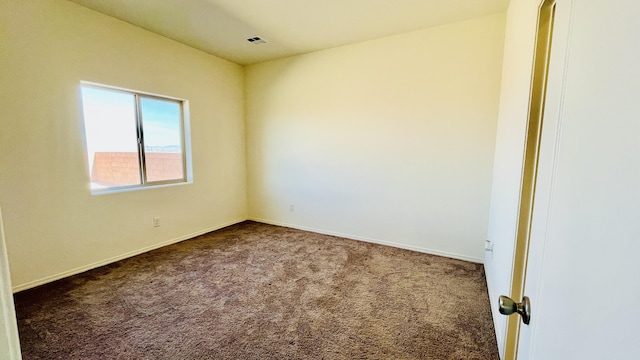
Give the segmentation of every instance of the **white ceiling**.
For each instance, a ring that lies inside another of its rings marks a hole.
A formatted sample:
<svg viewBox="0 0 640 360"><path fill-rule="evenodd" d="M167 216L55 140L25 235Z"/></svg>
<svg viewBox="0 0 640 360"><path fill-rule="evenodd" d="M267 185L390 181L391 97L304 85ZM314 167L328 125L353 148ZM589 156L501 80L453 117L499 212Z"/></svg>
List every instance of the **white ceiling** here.
<svg viewBox="0 0 640 360"><path fill-rule="evenodd" d="M246 65L292 55L314 51L406 32L506 11L509 0L69 0L98 11L239 64ZM269 43L257 45L250 43L245 39L259 35Z"/></svg>

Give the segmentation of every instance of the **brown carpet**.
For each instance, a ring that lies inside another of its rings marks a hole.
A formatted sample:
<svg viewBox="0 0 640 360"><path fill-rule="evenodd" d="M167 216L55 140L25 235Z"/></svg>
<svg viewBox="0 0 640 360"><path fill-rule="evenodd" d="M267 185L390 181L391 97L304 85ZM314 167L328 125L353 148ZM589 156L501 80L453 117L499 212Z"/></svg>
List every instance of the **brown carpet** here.
<svg viewBox="0 0 640 360"><path fill-rule="evenodd" d="M482 265L389 247L252 222L245 222L227 228L20 293L15 295L23 359L399 359L498 359Z"/></svg>

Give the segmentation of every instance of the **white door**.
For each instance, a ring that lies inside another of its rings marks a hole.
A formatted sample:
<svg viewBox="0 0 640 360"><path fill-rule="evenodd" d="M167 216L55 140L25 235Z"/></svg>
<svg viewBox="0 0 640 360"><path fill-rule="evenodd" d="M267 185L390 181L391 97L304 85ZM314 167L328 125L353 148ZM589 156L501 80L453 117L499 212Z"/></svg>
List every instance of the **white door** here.
<svg viewBox="0 0 640 360"><path fill-rule="evenodd" d="M0 359L15 360L21 359L21 358L16 319L10 280L8 262L7 260L2 221L2 215L0 210L0 300Z"/></svg>
<svg viewBox="0 0 640 360"><path fill-rule="evenodd" d="M518 348L518 359L585 359L640 359L640 319L635 311L640 307L639 255L640 251L640 20L640 3L636 0L595 1L577 0L557 0L556 26L553 41L545 117L524 294L531 298L532 316L530 326L521 326Z"/></svg>
<svg viewBox="0 0 640 360"><path fill-rule="evenodd" d="M521 192L523 185L523 167L528 126L529 110L531 99L531 87L538 13L542 0L511 0L507 15L499 117L496 144L488 237L492 250L485 255L485 267L487 282L497 340L501 359L512 359L515 355L512 351L507 354L507 317L498 314L498 296L503 295L512 295L515 243L518 226ZM515 349L515 339L508 342Z"/></svg>

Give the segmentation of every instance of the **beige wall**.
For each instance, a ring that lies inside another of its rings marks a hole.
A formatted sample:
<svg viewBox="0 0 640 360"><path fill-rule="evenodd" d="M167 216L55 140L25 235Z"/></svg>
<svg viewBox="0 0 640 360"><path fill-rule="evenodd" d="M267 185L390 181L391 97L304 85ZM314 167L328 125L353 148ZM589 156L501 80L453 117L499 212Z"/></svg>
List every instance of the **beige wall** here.
<svg viewBox="0 0 640 360"><path fill-rule="evenodd" d="M505 15L499 14L482 18L250 66L246 69L247 137L250 217L262 221L318 231L482 262L484 241L487 231L493 155L499 96Z"/></svg>
<svg viewBox="0 0 640 360"><path fill-rule="evenodd" d="M65 1L0 1L0 199L4 212L6 239L13 283L16 289L28 287L247 218L243 76L243 68L117 20ZM83 80L188 99L190 103L194 184L103 195L91 196L79 104L79 84ZM160 216L161 226L154 229L151 218Z"/></svg>
<svg viewBox="0 0 640 360"><path fill-rule="evenodd" d="M4 210L6 238L14 289L23 289L246 219L255 219L482 262L482 246L486 232L505 20L502 14L251 66L244 68L66 1L0 1L0 165L0 202ZM91 196L77 86L83 80L188 99L190 103L194 184ZM153 228L152 217L160 217L161 227Z"/></svg>

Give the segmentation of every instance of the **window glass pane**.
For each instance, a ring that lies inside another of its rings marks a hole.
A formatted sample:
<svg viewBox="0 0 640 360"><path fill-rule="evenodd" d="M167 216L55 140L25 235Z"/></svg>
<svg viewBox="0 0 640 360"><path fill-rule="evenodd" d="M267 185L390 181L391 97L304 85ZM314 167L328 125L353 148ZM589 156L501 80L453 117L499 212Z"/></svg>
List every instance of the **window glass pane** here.
<svg viewBox="0 0 640 360"><path fill-rule="evenodd" d="M184 175L182 138L181 134L182 122L181 105L178 101L164 100L154 98L140 97L141 114L145 152L146 181L150 182L183 179Z"/></svg>
<svg viewBox="0 0 640 360"><path fill-rule="evenodd" d="M133 94L122 92L85 86L81 88L88 157L92 189L141 184L138 149L135 98Z"/></svg>

